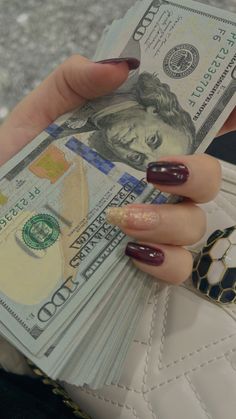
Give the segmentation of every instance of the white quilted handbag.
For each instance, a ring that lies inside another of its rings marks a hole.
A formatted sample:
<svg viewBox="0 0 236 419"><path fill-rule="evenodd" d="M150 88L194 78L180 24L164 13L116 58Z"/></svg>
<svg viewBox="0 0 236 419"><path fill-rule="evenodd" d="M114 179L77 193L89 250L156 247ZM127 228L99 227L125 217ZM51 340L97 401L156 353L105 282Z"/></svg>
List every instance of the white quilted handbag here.
<svg viewBox="0 0 236 419"><path fill-rule="evenodd" d="M122 375L118 384L105 387L98 391L93 391L88 388L77 388L66 385L67 390L72 398L94 419L236 419L236 305L219 305L211 302L197 293L189 280L184 286L179 287L156 284L156 288L143 315L133 343L128 353ZM208 231L206 237L217 229L223 229L236 224L236 172L229 166L224 164L222 191L216 200L204 206L208 216Z"/></svg>

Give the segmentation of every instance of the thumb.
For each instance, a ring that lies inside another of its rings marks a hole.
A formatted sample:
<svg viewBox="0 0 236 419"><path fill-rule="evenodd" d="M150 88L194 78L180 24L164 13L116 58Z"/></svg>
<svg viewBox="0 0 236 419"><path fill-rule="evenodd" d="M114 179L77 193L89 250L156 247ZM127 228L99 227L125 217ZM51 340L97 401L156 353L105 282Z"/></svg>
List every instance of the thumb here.
<svg viewBox="0 0 236 419"><path fill-rule="evenodd" d="M53 104L47 103L44 107L53 122L60 115L84 104L88 100L107 94L116 89L127 79L129 70L139 67L139 61L131 58L122 58L105 60L97 63L92 62L86 58L76 55L67 60L53 72L45 82L41 85L41 89L45 89L45 95L53 97Z"/></svg>
<svg viewBox="0 0 236 419"><path fill-rule="evenodd" d="M52 73L31 93L19 103L2 125L0 131L0 164L4 162L18 151L50 124L63 114L83 105L88 99L92 99L108 93L118 88L128 77L129 70L139 67L139 61L131 58L120 58L107 60L99 63L95 63L79 55L75 55L68 59L62 64ZM3 143L7 137L7 145Z"/></svg>

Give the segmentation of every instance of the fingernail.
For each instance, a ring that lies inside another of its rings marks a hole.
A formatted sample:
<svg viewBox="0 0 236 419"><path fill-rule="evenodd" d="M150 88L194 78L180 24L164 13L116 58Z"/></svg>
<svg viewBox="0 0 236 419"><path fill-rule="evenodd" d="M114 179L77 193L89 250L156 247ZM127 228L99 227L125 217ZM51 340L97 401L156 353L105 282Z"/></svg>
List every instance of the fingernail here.
<svg viewBox="0 0 236 419"><path fill-rule="evenodd" d="M147 174L147 182L156 184L171 185L178 185L182 184L186 182L189 176L189 170L184 164L180 163L160 161L161 162L153 162L148 165Z"/></svg>
<svg viewBox="0 0 236 419"><path fill-rule="evenodd" d="M140 60L139 60L135 58L129 57L124 58L122 57L120 58L114 58L102 60L97 62L97 63L104 64L117 64L122 63L124 62L128 64L129 70L133 70L137 69L140 65Z"/></svg>
<svg viewBox="0 0 236 419"><path fill-rule="evenodd" d="M159 220L159 215L156 210L155 212L152 207L148 207L147 205L143 206L128 206L130 205L120 208L111 207L107 210L106 215L107 221L111 224L126 228L141 230L149 230L153 228L158 224Z"/></svg>
<svg viewBox="0 0 236 419"><path fill-rule="evenodd" d="M161 265L164 261L164 254L162 250L143 245L133 242L129 242L126 247L125 252L126 255L134 259L147 264L150 265L157 266Z"/></svg>

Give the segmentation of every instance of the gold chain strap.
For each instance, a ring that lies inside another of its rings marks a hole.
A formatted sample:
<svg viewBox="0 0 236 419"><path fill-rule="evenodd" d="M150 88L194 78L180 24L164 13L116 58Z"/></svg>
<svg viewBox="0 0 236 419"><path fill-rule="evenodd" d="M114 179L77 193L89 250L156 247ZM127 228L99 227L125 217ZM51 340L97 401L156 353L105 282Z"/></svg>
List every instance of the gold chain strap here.
<svg viewBox="0 0 236 419"><path fill-rule="evenodd" d="M80 408L68 395L64 388L57 382L51 379L46 375L38 368L28 359L27 360L27 361L29 365L32 369L35 374L40 377L40 378L43 383L44 384L52 387L52 393L62 398L62 402L70 408L73 412L74 416L79 418L82 419L92 419L86 413L82 412Z"/></svg>

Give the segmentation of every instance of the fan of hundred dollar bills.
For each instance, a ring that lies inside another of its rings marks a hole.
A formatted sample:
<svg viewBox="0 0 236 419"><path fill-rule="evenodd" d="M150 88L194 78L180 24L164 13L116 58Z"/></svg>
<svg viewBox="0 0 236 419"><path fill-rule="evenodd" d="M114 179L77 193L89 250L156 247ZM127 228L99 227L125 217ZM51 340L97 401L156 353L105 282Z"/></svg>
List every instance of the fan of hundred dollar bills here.
<svg viewBox="0 0 236 419"><path fill-rule="evenodd" d="M186 153L205 150L235 106L236 70L236 30L235 15L188 0L167 1L163 0L145 0L135 3L122 20L116 21L105 30L97 49L95 60L121 56L132 56L141 60L140 68L131 72L128 81L115 93L87 104L84 108L66 115L52 124L0 170L0 266L1 334L50 377L77 385L88 385L95 388L118 381L126 354L131 342L144 306L147 302L152 288L152 278L136 270L123 252L128 239L118 228L109 224L106 219L106 210L113 206L121 206L133 202L145 202L161 204L169 200L168 196L148 186L145 180L146 163L167 154ZM141 147L144 140L141 134L145 123L145 131L159 130L159 135L154 138L148 155L144 146L142 152L129 150L128 131L136 121L137 144ZM167 134L173 129L189 140L180 143ZM146 123L145 112L152 110L152 122ZM164 122L165 132L160 131Z"/></svg>

